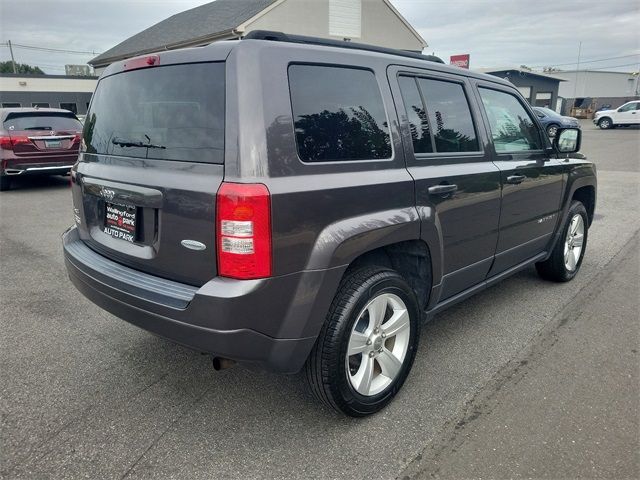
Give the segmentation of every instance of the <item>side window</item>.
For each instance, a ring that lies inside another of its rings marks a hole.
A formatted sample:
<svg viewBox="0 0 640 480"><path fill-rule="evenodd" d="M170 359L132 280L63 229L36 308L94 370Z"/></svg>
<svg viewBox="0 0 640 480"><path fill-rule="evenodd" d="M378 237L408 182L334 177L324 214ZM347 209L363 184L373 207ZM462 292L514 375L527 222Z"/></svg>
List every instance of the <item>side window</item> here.
<svg viewBox="0 0 640 480"><path fill-rule="evenodd" d="M542 145L539 131L528 113L516 97L511 94L481 87L479 90L489 122L494 145L497 152L508 152L538 150L542 149Z"/></svg>
<svg viewBox="0 0 640 480"><path fill-rule="evenodd" d="M379 159L390 159L392 152L388 124L382 98L377 81L373 72L369 70L315 65L290 65L288 73L296 141L299 156L303 161L310 162Z"/></svg>
<svg viewBox="0 0 640 480"><path fill-rule="evenodd" d="M433 150L427 114L425 109L414 77L401 76L399 79L399 84L409 123L414 150L415 153L432 153Z"/></svg>
<svg viewBox="0 0 640 480"><path fill-rule="evenodd" d="M636 103L631 103L619 108L618 112L624 112L637 110L637 106L640 105L640 104Z"/></svg>
<svg viewBox="0 0 640 480"><path fill-rule="evenodd" d="M479 146L468 103L462 85L451 82L422 78L418 78L418 83L424 99L435 141L435 148L437 152L470 152L479 151Z"/></svg>

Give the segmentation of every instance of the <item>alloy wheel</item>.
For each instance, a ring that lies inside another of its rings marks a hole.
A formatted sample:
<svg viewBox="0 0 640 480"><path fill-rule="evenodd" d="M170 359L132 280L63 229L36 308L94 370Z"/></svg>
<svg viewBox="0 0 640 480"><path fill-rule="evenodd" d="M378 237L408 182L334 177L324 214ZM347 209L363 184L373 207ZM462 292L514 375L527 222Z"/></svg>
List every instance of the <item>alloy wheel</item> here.
<svg viewBox="0 0 640 480"><path fill-rule="evenodd" d="M577 214L572 217L567 233L564 250L564 260L566 269L571 272L575 271L581 255L583 247L585 226L582 215Z"/></svg>
<svg viewBox="0 0 640 480"><path fill-rule="evenodd" d="M381 293L369 301L360 313L354 324L348 343L346 358L346 373L352 387L360 394L364 396L372 396L384 391L398 376L402 368L409 347L411 328L409 312L403 300L395 294L387 293Z"/></svg>

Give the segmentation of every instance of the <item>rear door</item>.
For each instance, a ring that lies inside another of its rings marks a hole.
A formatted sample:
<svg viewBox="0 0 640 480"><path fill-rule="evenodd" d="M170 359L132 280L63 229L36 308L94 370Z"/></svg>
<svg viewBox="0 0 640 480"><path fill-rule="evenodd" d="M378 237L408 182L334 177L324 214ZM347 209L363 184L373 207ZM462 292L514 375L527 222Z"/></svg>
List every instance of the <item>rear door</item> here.
<svg viewBox="0 0 640 480"><path fill-rule="evenodd" d="M484 280L493 261L497 240L500 209L500 174L485 146L486 138L479 127L481 120L469 93L469 85L464 77L431 73L426 71L393 67L389 72L392 85L400 116L408 169L415 180L416 201L423 225L423 237L433 224L438 229L442 244L442 282L440 300L446 299Z"/></svg>
<svg viewBox="0 0 640 480"><path fill-rule="evenodd" d="M478 92L488 130L491 134L495 153L494 163L500 168L502 188L502 204L500 218L500 231L495 261L489 275L503 271L544 251L557 224L565 178L561 162L552 157L548 141L521 97L511 89L493 84L478 83Z"/></svg>
<svg viewBox="0 0 640 480"><path fill-rule="evenodd" d="M83 135L84 151L73 177L74 208L81 237L91 248L118 262L152 274L200 286L216 275L215 228L215 198L223 177L225 108L225 63L219 62L159 65L155 62L132 62L133 65L153 65L110 75L100 80L87 115Z"/></svg>
<svg viewBox="0 0 640 480"><path fill-rule="evenodd" d="M3 124L3 128L10 136L13 146L12 150L16 157L29 159L29 163L45 162L53 157L68 156L74 157L77 153L79 148L82 125L71 112L55 111L29 111L8 112Z"/></svg>

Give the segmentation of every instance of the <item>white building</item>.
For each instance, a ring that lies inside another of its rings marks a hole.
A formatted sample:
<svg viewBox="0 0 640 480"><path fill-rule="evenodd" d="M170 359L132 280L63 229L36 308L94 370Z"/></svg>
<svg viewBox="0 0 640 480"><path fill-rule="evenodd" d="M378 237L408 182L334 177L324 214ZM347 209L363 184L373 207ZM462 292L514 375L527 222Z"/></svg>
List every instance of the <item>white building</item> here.
<svg viewBox="0 0 640 480"><path fill-rule="evenodd" d="M590 70L582 70L578 71L569 71L553 72L553 76L566 80L560 83L559 96L566 100L565 104L569 103L569 109L575 102L575 107L597 109L604 105L611 105L612 108L616 108L630 100L640 97L639 73Z"/></svg>
<svg viewBox="0 0 640 480"><path fill-rule="evenodd" d="M42 107L61 108L72 111L77 114L85 114L97 83L97 77L89 77L58 75L36 75L0 74L0 104L3 108L14 107Z"/></svg>
<svg viewBox="0 0 640 480"><path fill-rule="evenodd" d="M359 42L420 53L427 46L426 42L399 13L388 0L218 0L177 14L127 39L89 62L98 74L111 63L138 55L165 50L206 45L215 41L240 38L253 30L270 30L288 33Z"/></svg>

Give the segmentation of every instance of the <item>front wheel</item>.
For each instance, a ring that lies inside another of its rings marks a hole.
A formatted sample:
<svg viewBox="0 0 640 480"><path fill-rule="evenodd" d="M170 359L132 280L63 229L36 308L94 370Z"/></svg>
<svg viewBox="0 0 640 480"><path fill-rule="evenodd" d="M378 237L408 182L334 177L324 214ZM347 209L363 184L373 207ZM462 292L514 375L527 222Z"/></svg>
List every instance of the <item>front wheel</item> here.
<svg viewBox="0 0 640 480"><path fill-rule="evenodd" d="M327 319L305 366L307 382L313 394L323 403L336 410L351 416L360 417L377 412L390 402L402 386L411 368L415 355L419 337L420 319L418 304L414 293L403 277L396 272L382 267L366 267L351 272L343 279L329 311Z"/></svg>
<svg viewBox="0 0 640 480"><path fill-rule="evenodd" d="M608 129L613 128L613 124L610 118L604 117L606 118L603 118L598 121L598 125L600 129Z"/></svg>
<svg viewBox="0 0 640 480"><path fill-rule="evenodd" d="M567 282L574 278L580 267L586 250L588 231L588 218L586 210L583 204L578 201L573 201L569 210L568 216L560 238L557 242L550 256L546 261L537 263L536 268L540 276L545 279L560 282Z"/></svg>
<svg viewBox="0 0 640 480"><path fill-rule="evenodd" d="M550 138L554 138L556 136L559 126L555 124L552 124L547 127L547 133Z"/></svg>

